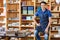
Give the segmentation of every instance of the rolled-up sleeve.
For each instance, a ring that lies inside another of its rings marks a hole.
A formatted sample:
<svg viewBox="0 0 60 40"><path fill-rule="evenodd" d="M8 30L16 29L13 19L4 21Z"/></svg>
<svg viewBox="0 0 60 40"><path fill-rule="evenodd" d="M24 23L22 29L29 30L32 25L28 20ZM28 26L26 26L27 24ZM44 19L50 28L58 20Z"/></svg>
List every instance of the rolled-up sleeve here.
<svg viewBox="0 0 60 40"><path fill-rule="evenodd" d="M35 14L35 16L39 16L39 8Z"/></svg>
<svg viewBox="0 0 60 40"><path fill-rule="evenodd" d="M48 13L48 17L52 17L52 13L49 11Z"/></svg>

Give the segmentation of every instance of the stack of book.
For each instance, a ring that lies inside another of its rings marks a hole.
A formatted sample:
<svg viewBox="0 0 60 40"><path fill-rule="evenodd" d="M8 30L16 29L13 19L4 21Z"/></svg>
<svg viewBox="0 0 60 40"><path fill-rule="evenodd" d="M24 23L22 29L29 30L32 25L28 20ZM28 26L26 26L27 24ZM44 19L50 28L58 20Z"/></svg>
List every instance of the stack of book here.
<svg viewBox="0 0 60 40"><path fill-rule="evenodd" d="M28 6L28 14L34 14L34 7L32 6Z"/></svg>
<svg viewBox="0 0 60 40"><path fill-rule="evenodd" d="M22 8L22 14L27 14L27 7L25 6L23 7Z"/></svg>
<svg viewBox="0 0 60 40"><path fill-rule="evenodd" d="M32 20L32 16L23 16L22 19L25 20Z"/></svg>
<svg viewBox="0 0 60 40"><path fill-rule="evenodd" d="M22 6L22 14L34 14L34 6Z"/></svg>

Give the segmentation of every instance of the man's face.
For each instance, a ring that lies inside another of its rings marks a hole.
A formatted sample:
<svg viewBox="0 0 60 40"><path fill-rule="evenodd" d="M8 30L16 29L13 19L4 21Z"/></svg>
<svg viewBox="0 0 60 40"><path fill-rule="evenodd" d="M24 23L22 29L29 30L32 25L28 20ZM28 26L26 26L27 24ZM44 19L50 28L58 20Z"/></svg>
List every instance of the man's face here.
<svg viewBox="0 0 60 40"><path fill-rule="evenodd" d="M42 3L41 4L41 8L46 8L46 4Z"/></svg>

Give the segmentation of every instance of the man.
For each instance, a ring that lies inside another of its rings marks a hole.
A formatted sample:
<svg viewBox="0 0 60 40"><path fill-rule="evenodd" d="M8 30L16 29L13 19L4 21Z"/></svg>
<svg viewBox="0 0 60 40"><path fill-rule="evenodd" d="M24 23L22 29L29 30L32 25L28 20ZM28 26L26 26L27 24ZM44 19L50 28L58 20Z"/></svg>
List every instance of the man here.
<svg viewBox="0 0 60 40"><path fill-rule="evenodd" d="M33 18L36 25L37 25L36 29L34 33L36 37L37 40L41 40L40 36L37 34L40 32L44 33L44 36L45 40L48 40L48 33L49 27L51 23L51 17L52 15L50 11L46 8L46 5L47 3L43 1L41 3L41 7L39 8L38 9L34 16L34 18ZM37 16L40 18L40 23L36 23L38 22L35 20Z"/></svg>

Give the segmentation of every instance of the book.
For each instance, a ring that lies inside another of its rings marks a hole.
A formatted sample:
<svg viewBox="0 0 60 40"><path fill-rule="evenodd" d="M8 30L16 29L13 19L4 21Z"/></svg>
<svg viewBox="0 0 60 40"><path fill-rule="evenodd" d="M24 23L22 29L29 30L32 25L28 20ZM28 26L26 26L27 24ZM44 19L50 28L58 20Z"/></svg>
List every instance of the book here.
<svg viewBox="0 0 60 40"><path fill-rule="evenodd" d="M22 8L22 14L27 14L27 8L28 7L24 6Z"/></svg>
<svg viewBox="0 0 60 40"><path fill-rule="evenodd" d="M34 14L34 7L32 6L28 6L28 14Z"/></svg>

